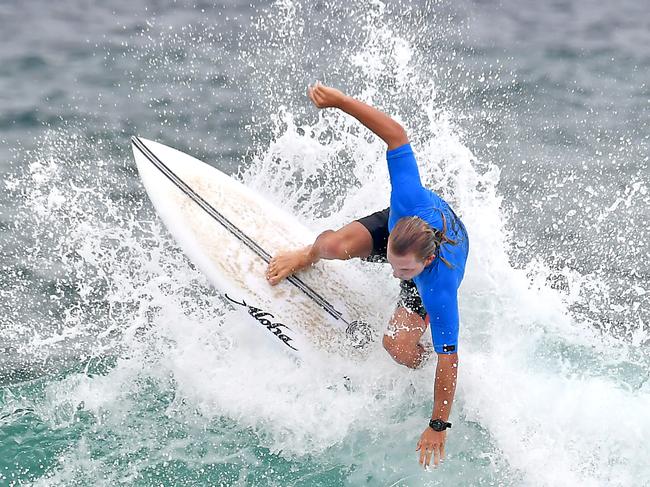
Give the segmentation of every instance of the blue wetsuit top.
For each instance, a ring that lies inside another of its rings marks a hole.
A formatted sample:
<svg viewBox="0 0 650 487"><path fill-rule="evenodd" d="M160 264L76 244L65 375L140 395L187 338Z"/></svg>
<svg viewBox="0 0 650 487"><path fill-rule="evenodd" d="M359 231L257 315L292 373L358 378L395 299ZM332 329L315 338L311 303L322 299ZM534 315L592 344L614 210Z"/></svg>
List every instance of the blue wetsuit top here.
<svg viewBox="0 0 650 487"><path fill-rule="evenodd" d="M437 353L456 353L458 345L459 317L457 291L463 278L469 247L468 235L462 221L455 214L446 201L432 191L422 187L416 159L409 143L387 152L387 160L392 190L390 202L389 231L393 229L399 219L410 216L417 216L436 229L442 231L444 216L446 236L458 244L443 243L438 251L436 258L418 275L413 278L425 308L428 313L434 348ZM438 256L444 257L451 267L446 265Z"/></svg>

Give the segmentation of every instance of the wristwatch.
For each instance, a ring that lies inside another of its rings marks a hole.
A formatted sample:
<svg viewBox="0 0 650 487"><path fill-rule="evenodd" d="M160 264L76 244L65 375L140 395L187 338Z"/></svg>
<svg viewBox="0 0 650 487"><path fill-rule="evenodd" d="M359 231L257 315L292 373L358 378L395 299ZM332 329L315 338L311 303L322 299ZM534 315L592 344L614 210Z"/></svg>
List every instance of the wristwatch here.
<svg viewBox="0 0 650 487"><path fill-rule="evenodd" d="M446 422L441 419L431 419L429 423L429 426L434 430L438 432L441 432L447 429L447 428L451 428L452 424L448 422Z"/></svg>

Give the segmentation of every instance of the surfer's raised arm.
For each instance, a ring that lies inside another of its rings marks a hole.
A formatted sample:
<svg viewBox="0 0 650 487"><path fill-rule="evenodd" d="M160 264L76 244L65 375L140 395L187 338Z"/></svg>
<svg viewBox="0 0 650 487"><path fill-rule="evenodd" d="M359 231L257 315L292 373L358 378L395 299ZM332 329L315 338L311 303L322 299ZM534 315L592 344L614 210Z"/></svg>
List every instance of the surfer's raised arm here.
<svg viewBox="0 0 650 487"><path fill-rule="evenodd" d="M318 108L337 108L354 117L379 137L388 145L387 160L391 184L391 207L397 208L401 213L414 215L417 207L429 205L429 197L421 182L418 167L405 130L402 126L388 115L365 103L348 96L336 89L317 83L308 89L308 96Z"/></svg>
<svg viewBox="0 0 650 487"><path fill-rule="evenodd" d="M326 108L330 107L339 109L354 117L384 141L388 146L388 151L397 148L409 142L406 132L400 124L384 113L360 101L348 96L336 89L328 87L316 82L315 85L308 88L308 95L312 102L319 108Z"/></svg>

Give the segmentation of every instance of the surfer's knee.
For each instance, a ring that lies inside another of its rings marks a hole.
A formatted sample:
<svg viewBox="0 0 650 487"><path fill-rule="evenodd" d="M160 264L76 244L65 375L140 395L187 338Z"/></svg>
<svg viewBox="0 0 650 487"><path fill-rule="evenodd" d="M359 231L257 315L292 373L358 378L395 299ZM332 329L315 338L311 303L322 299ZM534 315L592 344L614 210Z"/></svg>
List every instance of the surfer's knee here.
<svg viewBox="0 0 650 487"><path fill-rule="evenodd" d="M384 348L389 354L395 358L400 355L403 351L411 345L406 341L402 339L398 336L393 336L385 334L382 340L382 344Z"/></svg>
<svg viewBox="0 0 650 487"><path fill-rule="evenodd" d="M413 344L406 340L384 334L382 342L383 346L395 362L410 368L415 369L422 365L424 356L424 349L418 344Z"/></svg>
<svg viewBox="0 0 650 487"><path fill-rule="evenodd" d="M392 355L393 350L395 350L395 346L396 342L394 338L388 335L384 335L382 341L383 348L390 354Z"/></svg>

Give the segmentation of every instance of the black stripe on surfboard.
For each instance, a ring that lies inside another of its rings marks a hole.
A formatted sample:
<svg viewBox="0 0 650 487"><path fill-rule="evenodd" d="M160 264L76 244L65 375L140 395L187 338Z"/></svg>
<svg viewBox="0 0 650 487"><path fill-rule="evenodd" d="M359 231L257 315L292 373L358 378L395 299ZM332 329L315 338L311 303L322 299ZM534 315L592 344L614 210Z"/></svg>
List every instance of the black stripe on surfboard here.
<svg viewBox="0 0 650 487"><path fill-rule="evenodd" d="M271 259L271 255L267 252L198 194L171 170L137 137L133 136L131 140L134 146L166 177L185 194L202 208L208 214L252 250L268 264ZM329 302L296 276L290 276L286 279L295 286L332 316L349 326L351 324L343 318L342 313L335 309Z"/></svg>

